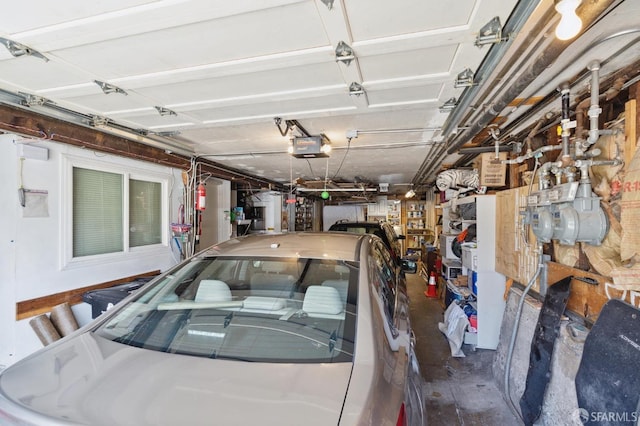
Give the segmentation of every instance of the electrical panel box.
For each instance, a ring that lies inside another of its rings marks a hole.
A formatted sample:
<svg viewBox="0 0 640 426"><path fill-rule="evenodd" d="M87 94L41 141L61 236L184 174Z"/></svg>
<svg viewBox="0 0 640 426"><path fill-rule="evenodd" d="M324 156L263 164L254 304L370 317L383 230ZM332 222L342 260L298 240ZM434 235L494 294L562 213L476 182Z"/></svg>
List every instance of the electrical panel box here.
<svg viewBox="0 0 640 426"><path fill-rule="evenodd" d="M28 159L34 159L38 160L47 161L48 157L49 150L47 148L30 144L19 143L15 146L17 146L18 153L18 157Z"/></svg>

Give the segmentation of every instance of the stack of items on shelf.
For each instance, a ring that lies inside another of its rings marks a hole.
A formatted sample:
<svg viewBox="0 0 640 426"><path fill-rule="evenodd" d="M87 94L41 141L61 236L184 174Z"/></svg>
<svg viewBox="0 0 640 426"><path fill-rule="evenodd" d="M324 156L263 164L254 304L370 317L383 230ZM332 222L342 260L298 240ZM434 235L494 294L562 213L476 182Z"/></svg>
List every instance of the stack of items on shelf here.
<svg viewBox="0 0 640 426"><path fill-rule="evenodd" d="M496 349L498 342L505 302L503 298L506 278L495 270L495 244L496 212L494 195L476 195L450 201L442 205L443 217L443 228L449 231L441 234L439 247L442 258L442 272L446 285L445 303L447 307L453 302L460 306L470 321L464 337L464 343L486 349Z"/></svg>
<svg viewBox="0 0 640 426"><path fill-rule="evenodd" d="M428 234L431 232L427 230L425 221L426 217L426 207L424 202L418 201L407 203L406 210L406 231L407 249L421 249L425 242Z"/></svg>

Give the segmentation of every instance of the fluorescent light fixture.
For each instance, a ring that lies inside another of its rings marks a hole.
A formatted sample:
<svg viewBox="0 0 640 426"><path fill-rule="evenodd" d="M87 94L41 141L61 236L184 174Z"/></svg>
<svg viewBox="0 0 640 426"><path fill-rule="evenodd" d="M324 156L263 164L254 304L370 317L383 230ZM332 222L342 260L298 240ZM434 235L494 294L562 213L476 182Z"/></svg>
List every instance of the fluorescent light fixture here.
<svg viewBox="0 0 640 426"><path fill-rule="evenodd" d="M556 37L561 40L569 40L576 36L582 28L582 20L577 16L576 11L582 0L561 0L556 2L555 7L556 11L561 15L561 19L555 31Z"/></svg>

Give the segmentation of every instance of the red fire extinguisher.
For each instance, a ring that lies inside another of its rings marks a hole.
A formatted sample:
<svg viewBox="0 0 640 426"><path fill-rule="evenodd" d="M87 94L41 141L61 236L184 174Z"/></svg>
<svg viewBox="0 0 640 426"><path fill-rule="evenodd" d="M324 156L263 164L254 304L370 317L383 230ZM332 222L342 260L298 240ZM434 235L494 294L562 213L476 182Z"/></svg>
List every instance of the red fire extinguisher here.
<svg viewBox="0 0 640 426"><path fill-rule="evenodd" d="M201 183L199 183L196 190L195 205L195 209L199 211L204 211L206 207L206 190L205 186Z"/></svg>

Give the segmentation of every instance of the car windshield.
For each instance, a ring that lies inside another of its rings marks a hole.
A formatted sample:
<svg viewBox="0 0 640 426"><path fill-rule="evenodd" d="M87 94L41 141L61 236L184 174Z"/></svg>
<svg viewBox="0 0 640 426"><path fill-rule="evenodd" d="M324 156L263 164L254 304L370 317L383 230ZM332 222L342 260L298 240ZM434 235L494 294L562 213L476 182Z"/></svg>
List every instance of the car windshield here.
<svg viewBox="0 0 640 426"><path fill-rule="evenodd" d="M284 363L297 362L351 362L354 348L358 269L358 263L304 258L287 259L234 257L197 257L163 277L140 293L137 299L132 301L96 330L99 336L127 345L170 353L247 361Z"/></svg>

